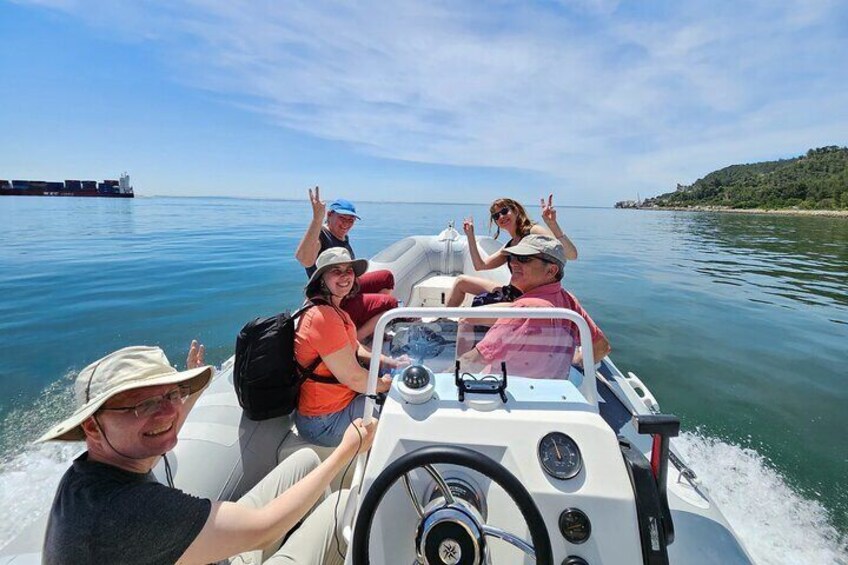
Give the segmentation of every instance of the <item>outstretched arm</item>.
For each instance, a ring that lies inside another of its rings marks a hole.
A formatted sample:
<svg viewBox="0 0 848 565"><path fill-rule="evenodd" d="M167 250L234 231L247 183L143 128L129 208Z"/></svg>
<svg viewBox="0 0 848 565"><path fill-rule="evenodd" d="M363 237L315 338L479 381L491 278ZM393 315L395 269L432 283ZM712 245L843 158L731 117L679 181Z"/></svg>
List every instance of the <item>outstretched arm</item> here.
<svg viewBox="0 0 848 565"><path fill-rule="evenodd" d="M297 248L295 256L301 265L308 268L314 265L320 251L320 244L319 237L326 209L326 204L320 200L319 187L316 186L314 192L309 188L309 197L313 212L313 216L308 228Z"/></svg>
<svg viewBox="0 0 848 565"><path fill-rule="evenodd" d="M360 347L354 350L350 345L346 345L336 352L323 356L322 360L332 374L343 384L352 390L359 393L366 393L369 371L360 365L356 353L362 354L370 363L370 354ZM391 385L391 376L382 376L377 383L377 392L387 392Z"/></svg>
<svg viewBox="0 0 848 565"><path fill-rule="evenodd" d="M541 199L542 215L543 220L553 236L559 240L564 245L565 255L567 260L575 260L579 257L576 247L564 232L557 222L557 218L556 211L552 202L553 195L549 193L549 197L546 203L544 198Z"/></svg>
<svg viewBox="0 0 848 565"><path fill-rule="evenodd" d="M212 509L202 530L179 560L180 564L203 564L217 562L244 552L262 548L279 539L304 517L309 510L320 498L332 480L357 454L367 451L373 443L376 426L376 420L366 425L358 418L347 428L341 443L330 456L315 469L264 507L258 509L232 502L213 502Z"/></svg>

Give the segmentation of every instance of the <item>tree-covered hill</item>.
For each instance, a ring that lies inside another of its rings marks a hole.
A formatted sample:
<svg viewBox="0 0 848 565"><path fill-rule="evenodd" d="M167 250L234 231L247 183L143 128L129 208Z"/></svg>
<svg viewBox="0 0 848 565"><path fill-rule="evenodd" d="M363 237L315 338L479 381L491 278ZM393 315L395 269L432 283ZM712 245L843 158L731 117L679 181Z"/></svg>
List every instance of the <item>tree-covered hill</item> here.
<svg viewBox="0 0 848 565"><path fill-rule="evenodd" d="M648 199L641 203L642 207L666 207L719 206L733 208L771 208L825 209L829 210L848 209L848 147L829 146L810 150L805 155L792 159L741 165L734 165L712 172L689 186L679 185L676 191Z"/></svg>

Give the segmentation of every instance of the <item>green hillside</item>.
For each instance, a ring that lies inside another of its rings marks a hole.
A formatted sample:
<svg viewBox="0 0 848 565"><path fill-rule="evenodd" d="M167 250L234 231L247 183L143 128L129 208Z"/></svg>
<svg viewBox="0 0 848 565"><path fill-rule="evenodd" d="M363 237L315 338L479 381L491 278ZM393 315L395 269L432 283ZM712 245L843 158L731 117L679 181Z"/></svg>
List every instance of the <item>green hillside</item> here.
<svg viewBox="0 0 848 565"><path fill-rule="evenodd" d="M678 186L676 191L645 200L641 206L677 207L700 206L721 206L733 208L747 208L848 209L848 147L829 146L810 150L805 155L790 159L742 165L734 165L712 172L689 186Z"/></svg>

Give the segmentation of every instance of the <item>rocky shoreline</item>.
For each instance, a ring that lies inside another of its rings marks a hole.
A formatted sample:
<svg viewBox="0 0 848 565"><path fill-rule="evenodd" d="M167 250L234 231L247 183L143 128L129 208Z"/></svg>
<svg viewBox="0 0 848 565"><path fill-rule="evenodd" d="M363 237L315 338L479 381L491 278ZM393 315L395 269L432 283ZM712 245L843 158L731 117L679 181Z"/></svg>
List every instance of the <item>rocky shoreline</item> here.
<svg viewBox="0 0 848 565"><path fill-rule="evenodd" d="M718 206L666 207L652 206L617 206L617 208L639 210L664 211L705 212L733 213L742 214L763 214L782 215L805 216L814 216L835 217L848 219L848 210L814 210L792 209L743 209Z"/></svg>

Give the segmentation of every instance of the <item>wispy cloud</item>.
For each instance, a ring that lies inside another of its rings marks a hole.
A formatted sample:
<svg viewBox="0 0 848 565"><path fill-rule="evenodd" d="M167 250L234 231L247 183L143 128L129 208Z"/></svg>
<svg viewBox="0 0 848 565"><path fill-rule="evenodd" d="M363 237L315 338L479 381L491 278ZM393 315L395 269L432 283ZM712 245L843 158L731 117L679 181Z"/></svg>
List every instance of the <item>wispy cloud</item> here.
<svg viewBox="0 0 848 565"><path fill-rule="evenodd" d="M848 130L848 74L843 57L848 50L848 10L839 2L722 1L707 3L668 3L658 7L605 0L564 0L558 3L384 2L335 3L318 1L264 2L201 0L168 3L125 1L101 2L37 1L101 26L119 26L124 35L157 43L167 56L176 80L218 93L278 124L313 136L345 142L369 155L427 163L518 168L542 172L564 187L600 188L624 196L668 189L726 164L795 154L815 145L845 143Z"/></svg>

